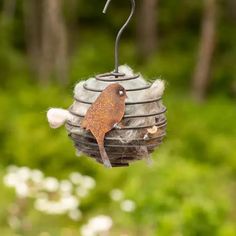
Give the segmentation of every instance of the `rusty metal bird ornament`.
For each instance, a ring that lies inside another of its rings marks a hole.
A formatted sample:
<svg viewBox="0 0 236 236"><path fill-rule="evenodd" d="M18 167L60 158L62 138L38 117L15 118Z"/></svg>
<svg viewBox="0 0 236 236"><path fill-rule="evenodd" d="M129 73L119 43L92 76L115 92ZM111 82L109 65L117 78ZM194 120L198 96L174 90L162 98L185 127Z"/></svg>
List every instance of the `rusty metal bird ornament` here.
<svg viewBox="0 0 236 236"><path fill-rule="evenodd" d="M81 123L81 126L92 133L96 139L98 144L100 153L104 166L108 168L112 167L108 156L104 147L104 139L106 134L115 127L120 128L118 124L119 124L123 117L125 112L125 99L127 98L126 91L119 83L115 83L108 86L99 96L96 100L90 107Z"/></svg>

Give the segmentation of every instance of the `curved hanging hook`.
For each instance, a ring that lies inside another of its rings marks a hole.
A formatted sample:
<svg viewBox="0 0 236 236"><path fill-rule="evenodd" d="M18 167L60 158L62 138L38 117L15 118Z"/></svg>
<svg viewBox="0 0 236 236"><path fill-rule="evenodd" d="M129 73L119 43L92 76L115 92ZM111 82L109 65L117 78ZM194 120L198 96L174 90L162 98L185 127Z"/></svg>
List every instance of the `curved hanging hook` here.
<svg viewBox="0 0 236 236"><path fill-rule="evenodd" d="M114 74L119 75L119 44L121 36L123 32L129 23L134 13L135 9L135 0L130 0L131 2L132 7L131 12L127 20L120 30L119 31L116 38L115 49L115 69ZM111 1L112 0L107 0L107 1L103 10L104 15L106 13L108 8Z"/></svg>

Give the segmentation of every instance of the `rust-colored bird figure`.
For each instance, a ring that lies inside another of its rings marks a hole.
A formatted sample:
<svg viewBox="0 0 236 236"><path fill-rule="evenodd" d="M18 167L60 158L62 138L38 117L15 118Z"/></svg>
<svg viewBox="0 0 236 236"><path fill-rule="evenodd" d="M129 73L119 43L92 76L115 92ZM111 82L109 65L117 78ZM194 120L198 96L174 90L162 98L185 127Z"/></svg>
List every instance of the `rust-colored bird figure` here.
<svg viewBox="0 0 236 236"><path fill-rule="evenodd" d="M105 134L111 130L115 127L119 127L118 124L122 119L124 115L125 111L125 100L127 97L125 89L118 83L115 83L108 86L99 96L96 100L90 107L87 112L84 119L82 121L81 126L87 130L90 130L96 139L98 144L102 160L105 167L110 168L112 167L108 156L104 147L104 142Z"/></svg>

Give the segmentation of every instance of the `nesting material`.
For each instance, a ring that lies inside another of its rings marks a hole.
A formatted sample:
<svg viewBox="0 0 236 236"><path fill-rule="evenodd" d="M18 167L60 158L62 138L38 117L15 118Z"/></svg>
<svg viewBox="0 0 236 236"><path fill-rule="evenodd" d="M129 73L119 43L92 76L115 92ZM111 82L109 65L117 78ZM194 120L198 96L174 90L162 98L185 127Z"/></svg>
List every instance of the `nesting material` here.
<svg viewBox="0 0 236 236"><path fill-rule="evenodd" d="M126 101L126 111L121 123L121 130L119 127L115 128L106 135L105 142L105 147L108 155L111 162L112 166L123 166L127 165L132 161L149 158L149 154L161 143L165 135L166 121L165 113L166 109L163 105L161 100L165 87L164 81L158 79L152 84L148 83L141 75L134 74L131 68L127 66L119 66L119 72L124 75L117 77L110 74L105 74L91 78L86 81L81 81L75 86L74 93L75 100L68 110L58 109L53 108L48 111L47 116L49 123L52 128L57 128L66 123L66 128L70 136L74 142L78 153L82 153L94 158L100 163L102 163L97 143L93 135L79 126L87 111L90 106L107 86L112 83L119 83L126 89L128 97Z"/></svg>
<svg viewBox="0 0 236 236"><path fill-rule="evenodd" d="M67 120L71 120L73 119L73 115L67 110L59 108L50 108L47 113L47 117L50 127L55 129L61 127Z"/></svg>

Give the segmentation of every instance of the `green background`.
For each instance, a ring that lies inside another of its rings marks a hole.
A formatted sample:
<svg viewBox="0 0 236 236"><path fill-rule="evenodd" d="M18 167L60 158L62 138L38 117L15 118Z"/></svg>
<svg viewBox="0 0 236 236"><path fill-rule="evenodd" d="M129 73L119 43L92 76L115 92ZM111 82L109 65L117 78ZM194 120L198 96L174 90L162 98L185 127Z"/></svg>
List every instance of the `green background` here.
<svg viewBox="0 0 236 236"><path fill-rule="evenodd" d="M143 160L126 168L108 170L85 157L78 158L64 128L53 130L49 128L46 118L46 112L49 107L61 107L66 108L73 102L73 87L80 80L86 79L98 73L104 73L113 69L113 51L115 34L128 13L127 2L114 1L106 16L102 15L103 1L90 1L80 0L73 16L64 9L66 20L75 22L73 51L69 63L69 84L61 87L52 76L48 85L40 85L30 69L30 64L27 56L23 17L23 1L18 1L14 18L6 21L1 12L0 40L0 177L4 176L8 165L26 166L40 169L50 176L54 176L60 179L72 172L79 172L96 178L97 186L81 206L83 217L80 222L74 223L65 216L48 216L38 212L31 206L25 216L33 225L31 230L14 232L7 223L8 208L15 198L15 193L0 182L0 234L4 236L20 235L33 236L46 232L54 236L60 235L69 236L79 235L79 228L92 216L99 214L110 215L115 222L110 235L122 235L199 236L236 236L236 105L235 101L236 57L236 21L231 15L226 1L218 1L217 44L212 64L212 79L207 98L204 102L198 103L191 97L190 88L198 49L203 5L203 1L160 1L158 11L158 48L152 57L144 61L138 56L134 20L122 38L120 52L121 64L127 63L137 72L141 72L146 78L154 79L160 76L166 81L166 90L163 100L168 109L167 115L168 121L167 136L162 145L153 155L153 164L150 168ZM118 205L110 199L109 192L116 187L122 189L126 197L135 200L137 207L133 213L122 212Z"/></svg>

